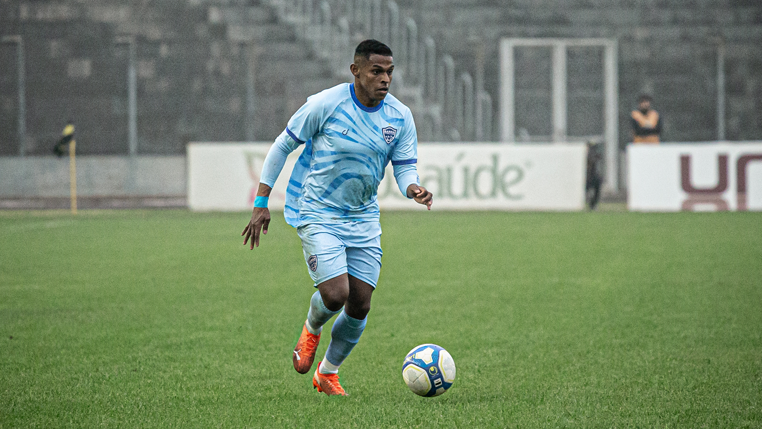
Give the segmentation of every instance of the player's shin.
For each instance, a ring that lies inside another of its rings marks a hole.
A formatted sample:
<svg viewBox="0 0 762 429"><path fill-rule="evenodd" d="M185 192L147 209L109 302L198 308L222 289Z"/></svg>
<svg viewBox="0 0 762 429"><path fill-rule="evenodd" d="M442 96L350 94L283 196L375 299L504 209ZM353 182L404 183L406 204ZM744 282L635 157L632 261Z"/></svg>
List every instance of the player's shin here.
<svg viewBox="0 0 762 429"><path fill-rule="evenodd" d="M342 312L337 318L333 325L331 333L331 340L324 359L320 367L320 373L333 373L337 372L339 367L350 353L359 340L366 325L367 317L361 320L353 318Z"/></svg>

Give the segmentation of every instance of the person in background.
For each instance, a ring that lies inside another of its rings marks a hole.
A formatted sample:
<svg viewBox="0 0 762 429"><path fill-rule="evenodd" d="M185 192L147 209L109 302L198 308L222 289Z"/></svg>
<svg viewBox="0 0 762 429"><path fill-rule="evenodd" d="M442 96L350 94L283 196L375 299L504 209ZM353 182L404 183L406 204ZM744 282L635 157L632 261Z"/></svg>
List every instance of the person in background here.
<svg viewBox="0 0 762 429"><path fill-rule="evenodd" d="M590 210L595 210L600 198L600 194L602 182L602 175L601 171L602 165L602 155L600 149L601 145L599 142L591 141L587 143L586 194L586 200Z"/></svg>
<svg viewBox="0 0 762 429"><path fill-rule="evenodd" d="M633 138L633 143L640 144L658 144L660 141L660 136L662 128L662 121L658 112L651 107L652 99L649 95L641 95L638 99L638 109L632 111L631 116L632 120Z"/></svg>

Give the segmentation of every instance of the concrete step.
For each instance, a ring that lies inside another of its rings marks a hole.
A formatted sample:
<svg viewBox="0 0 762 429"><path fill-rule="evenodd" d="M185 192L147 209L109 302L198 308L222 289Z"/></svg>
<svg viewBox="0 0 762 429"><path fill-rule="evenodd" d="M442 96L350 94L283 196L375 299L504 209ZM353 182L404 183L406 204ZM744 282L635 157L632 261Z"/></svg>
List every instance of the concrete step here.
<svg viewBox="0 0 762 429"><path fill-rule="evenodd" d="M299 82L295 86L301 89L302 92L311 95L332 87L344 81L333 77L328 77L326 78L316 78Z"/></svg>
<svg viewBox="0 0 762 429"><path fill-rule="evenodd" d="M234 42L261 41L296 41L296 36L294 30L290 26L278 24L252 25L236 24L227 25L227 39Z"/></svg>
<svg viewBox="0 0 762 429"><path fill-rule="evenodd" d="M252 25L273 24L277 23L277 18L274 11L271 8L263 6L245 6L243 7L226 7L220 8L220 11L222 20L230 25Z"/></svg>
<svg viewBox="0 0 762 429"><path fill-rule="evenodd" d="M258 66L257 71L260 76L265 76L269 78L276 77L291 79L297 77L301 77L308 78L312 77L319 78L325 78L330 77L330 71L323 62L316 61L280 59L262 62Z"/></svg>
<svg viewBox="0 0 762 429"><path fill-rule="evenodd" d="M303 60L306 58L312 58L312 54L306 47L301 44L293 42L280 42L282 41L266 42L263 41L259 46L261 47L261 52L258 57L261 60L288 60L292 61Z"/></svg>

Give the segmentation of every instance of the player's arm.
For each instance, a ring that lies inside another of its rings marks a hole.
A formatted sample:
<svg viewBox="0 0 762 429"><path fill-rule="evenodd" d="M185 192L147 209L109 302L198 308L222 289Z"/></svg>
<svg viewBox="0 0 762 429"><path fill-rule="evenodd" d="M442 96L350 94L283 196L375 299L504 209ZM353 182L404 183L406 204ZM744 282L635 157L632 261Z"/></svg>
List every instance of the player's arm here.
<svg viewBox="0 0 762 429"><path fill-rule="evenodd" d="M266 234L269 226L270 216L267 204L270 193L284 165L289 154L317 134L326 116L326 98L331 92L324 91L316 95L309 97L306 103L291 117L285 130L278 136L265 159L257 194L250 222L241 234L245 237L244 246L250 238L250 250L259 245L260 231Z"/></svg>
<svg viewBox="0 0 762 429"><path fill-rule="evenodd" d="M426 205L430 211L433 200L433 194L420 185L420 181L417 172L416 164L417 160L412 159L407 161L392 161L395 179L401 192L408 198L413 199L419 204Z"/></svg>
<svg viewBox="0 0 762 429"><path fill-rule="evenodd" d="M417 134L414 121L409 111L406 111L405 124L399 143L395 147L391 158L395 179L402 194L409 198L414 199L418 204L426 205L428 210L430 210L433 202L433 194L420 185L420 180L417 171Z"/></svg>
<svg viewBox="0 0 762 429"><path fill-rule="evenodd" d="M269 198L272 188L284 166L287 158L290 153L297 148L299 144L284 131L275 141L271 147L265 159L252 214L250 221L241 234L244 238L244 246L250 241L250 249L259 246L260 232L266 234L268 229L271 218L268 206Z"/></svg>

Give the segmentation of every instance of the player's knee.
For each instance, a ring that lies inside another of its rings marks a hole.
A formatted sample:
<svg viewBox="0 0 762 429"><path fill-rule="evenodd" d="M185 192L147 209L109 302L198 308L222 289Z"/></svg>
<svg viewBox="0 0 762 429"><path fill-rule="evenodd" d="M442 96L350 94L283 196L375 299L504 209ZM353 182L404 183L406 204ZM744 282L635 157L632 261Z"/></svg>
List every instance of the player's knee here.
<svg viewBox="0 0 762 429"><path fill-rule="evenodd" d="M349 294L349 289L348 284L338 281L329 280L329 281L319 286L320 293L324 303L327 308L332 311L337 311L343 307L347 301Z"/></svg>
<svg viewBox="0 0 762 429"><path fill-rule="evenodd" d="M333 311L337 311L341 309L344 305L346 301L347 294L342 291L338 290L332 290L328 292L320 292L324 303L329 310Z"/></svg>

